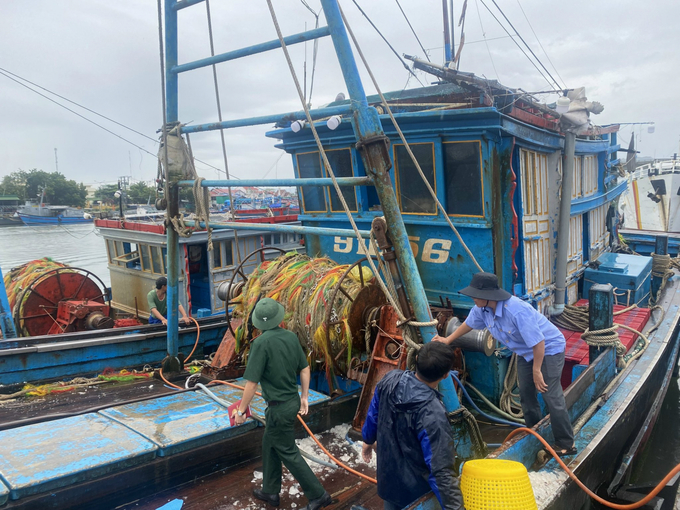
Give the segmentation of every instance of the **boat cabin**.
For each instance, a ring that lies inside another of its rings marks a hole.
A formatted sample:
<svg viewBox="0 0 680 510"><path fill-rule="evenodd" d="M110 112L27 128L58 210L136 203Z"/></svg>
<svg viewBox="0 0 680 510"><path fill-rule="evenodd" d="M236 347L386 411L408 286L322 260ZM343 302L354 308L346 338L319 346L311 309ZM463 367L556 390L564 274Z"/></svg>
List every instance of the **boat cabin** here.
<svg viewBox="0 0 680 510"><path fill-rule="evenodd" d="M483 92L475 92L452 82L385 95L424 174L456 228L484 270L497 273L503 287L542 307L551 305L564 142L557 119L534 109L499 106ZM427 190L388 115L381 114L382 127L390 141L391 179L430 304L450 303L456 308L469 308L473 301L457 293L478 270L466 253ZM576 138L568 258L568 303L578 300L578 280L587 265L608 249L616 216L610 206L626 188L626 181L618 178L616 126L609 126ZM334 131L322 121L315 124L336 177L366 176L366 170L355 146L355 139L350 120L344 119ZM349 227L345 213L333 186L299 188L302 225L322 227ZM291 154L297 178L327 177L310 129L295 132L284 126L266 134L281 141L278 146ZM327 255L339 263L353 263L364 251L353 237L305 235L309 256ZM369 230L372 219L383 214L374 187L342 187L344 197L360 229ZM367 101L383 113L378 96L372 96ZM347 102L339 101L328 106L339 106Z"/></svg>
<svg viewBox="0 0 680 510"><path fill-rule="evenodd" d="M250 274L261 261L277 256L283 251L301 250L301 238L299 234L251 230L236 233L230 229L212 231L212 252L208 248L208 233L204 230L197 231L187 238L180 238L180 267L179 300L186 310L199 317L225 313L225 303L218 295L218 288L222 283L242 280L241 274ZM147 319L149 315L147 293L154 288L156 279L167 274L167 238L164 225L149 223L112 220L96 220L95 224L106 243L112 293L112 305L115 309ZM295 215L260 219L266 222L275 222L279 219L296 225ZM266 248L254 256L246 257L260 248Z"/></svg>

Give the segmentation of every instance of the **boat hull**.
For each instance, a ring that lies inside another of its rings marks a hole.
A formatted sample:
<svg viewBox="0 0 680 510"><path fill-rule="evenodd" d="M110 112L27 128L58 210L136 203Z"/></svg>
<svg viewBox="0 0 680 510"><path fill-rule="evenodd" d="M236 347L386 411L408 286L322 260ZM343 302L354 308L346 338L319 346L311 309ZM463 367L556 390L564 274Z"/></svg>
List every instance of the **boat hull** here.
<svg viewBox="0 0 680 510"><path fill-rule="evenodd" d="M159 363L167 354L167 332L164 326L145 326L73 333L56 336L41 336L0 342L0 382L4 385L9 385L70 378L84 374L100 373L107 368L121 368ZM227 323L223 319L210 318L201 320L199 354L202 348L215 349L221 340L227 328ZM180 329L179 338L179 349L189 352L196 341L197 330L194 326Z"/></svg>
<svg viewBox="0 0 680 510"><path fill-rule="evenodd" d="M87 219L83 217L48 216L42 216L30 215L19 213L19 216L23 223L30 226L33 225L54 225L77 224L90 223L93 221L91 218Z"/></svg>

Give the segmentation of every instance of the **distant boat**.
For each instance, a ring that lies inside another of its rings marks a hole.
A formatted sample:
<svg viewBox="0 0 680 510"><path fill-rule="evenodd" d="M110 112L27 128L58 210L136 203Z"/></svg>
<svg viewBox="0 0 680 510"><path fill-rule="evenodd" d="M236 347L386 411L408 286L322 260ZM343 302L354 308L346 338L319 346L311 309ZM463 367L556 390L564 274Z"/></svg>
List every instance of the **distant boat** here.
<svg viewBox="0 0 680 510"><path fill-rule="evenodd" d="M41 225L46 224L51 225L70 224L87 223L92 222L92 216L81 209L68 206L54 206L29 203L21 207L17 211L18 216L25 225Z"/></svg>

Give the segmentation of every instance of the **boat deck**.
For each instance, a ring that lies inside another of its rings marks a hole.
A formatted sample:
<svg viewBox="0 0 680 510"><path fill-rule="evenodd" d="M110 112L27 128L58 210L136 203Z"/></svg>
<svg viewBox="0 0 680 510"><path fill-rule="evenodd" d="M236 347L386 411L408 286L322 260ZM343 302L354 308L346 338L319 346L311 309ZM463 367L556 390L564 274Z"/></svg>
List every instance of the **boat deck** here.
<svg viewBox="0 0 680 510"><path fill-rule="evenodd" d="M255 510L272 508L252 496L252 490L262 486L262 464L260 458L245 463L235 468L214 473L177 487L118 506L116 510L156 510L171 502L176 501L174 508L185 510ZM377 494L376 486L340 468L333 469L313 463L309 463L333 499L333 503L325 509L332 510L349 509L356 505L356 509L379 510L383 509L383 503ZM352 445L345 440L344 433L350 425L340 425L328 432L317 436L322 444L335 456L353 468L371 477L375 477L375 455L371 466L366 464L360 458L360 448L358 444ZM299 486L288 471L284 468L280 508L287 509L301 508L308 503ZM297 441L301 449L326 461L329 459L312 443L310 437Z"/></svg>
<svg viewBox="0 0 680 510"><path fill-rule="evenodd" d="M222 448L231 440L259 442L258 424L251 420L240 426L231 426L225 407L237 401L241 395L241 391L230 386L211 387L211 392L223 402L219 403L201 390L172 393L147 400L115 404L104 409L79 409L79 414L49 421L16 427L0 431L0 440L5 446L0 454L0 504L9 501L9 507L32 507L37 504L42 508L72 508L70 504L45 505L45 501L37 501L54 491L62 492L61 497L77 500L85 494L77 489L78 484L91 482L123 472L145 472L173 462L187 452L209 450L214 444ZM323 408L329 397L317 392L310 391L310 421L315 421L315 411ZM266 404L261 397L255 397L251 405L254 413L263 415ZM163 386L155 383L148 386ZM148 390L153 395L153 387ZM240 379L237 384L244 385ZM222 452L221 456L230 456Z"/></svg>

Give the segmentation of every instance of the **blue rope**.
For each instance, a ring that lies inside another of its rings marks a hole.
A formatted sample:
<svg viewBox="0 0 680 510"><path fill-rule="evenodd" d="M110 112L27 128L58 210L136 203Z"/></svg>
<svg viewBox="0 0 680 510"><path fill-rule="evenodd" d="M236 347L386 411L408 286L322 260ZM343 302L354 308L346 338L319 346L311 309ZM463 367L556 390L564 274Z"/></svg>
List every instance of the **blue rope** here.
<svg viewBox="0 0 680 510"><path fill-rule="evenodd" d="M484 413L474 402L461 382L458 378L455 371L450 371L451 376L458 384L467 399L476 411L482 416L494 422L518 428L523 427L525 425L513 422L506 420Z"/></svg>

